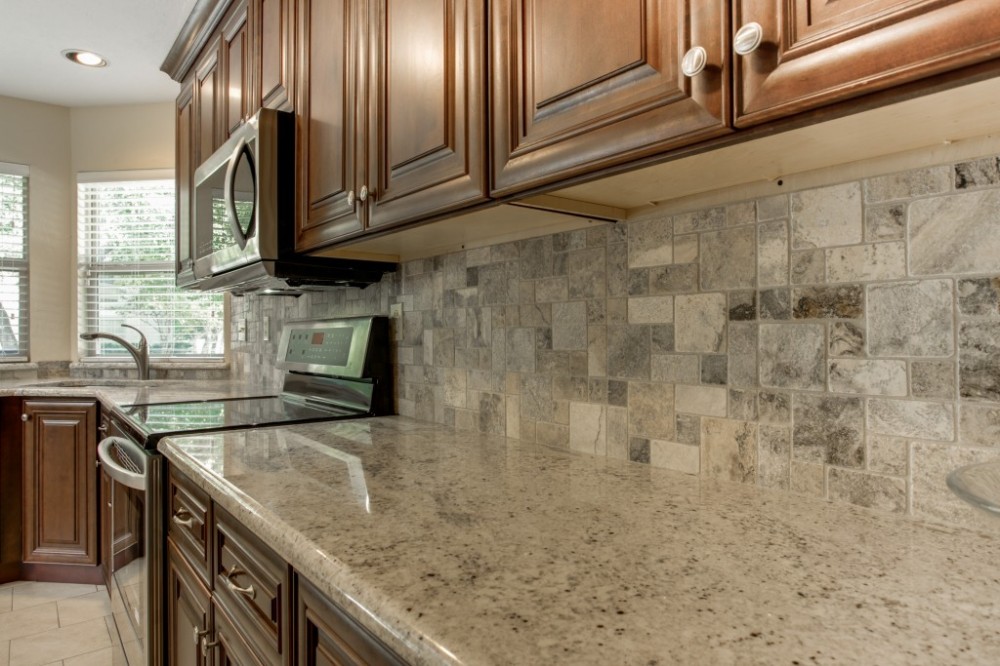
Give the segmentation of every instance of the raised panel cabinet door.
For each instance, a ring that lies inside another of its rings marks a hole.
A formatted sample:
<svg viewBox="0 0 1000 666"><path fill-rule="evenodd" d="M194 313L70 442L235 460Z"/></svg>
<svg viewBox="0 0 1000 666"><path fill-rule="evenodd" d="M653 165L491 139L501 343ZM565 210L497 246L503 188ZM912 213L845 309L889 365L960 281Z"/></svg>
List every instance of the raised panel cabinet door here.
<svg viewBox="0 0 1000 666"><path fill-rule="evenodd" d="M256 65L252 74L259 77L255 84L255 108L251 109L252 114L260 107L289 111L294 110L293 87L294 55L294 0L255 0L256 48Z"/></svg>
<svg viewBox="0 0 1000 666"><path fill-rule="evenodd" d="M209 591L201 582L171 539L168 538L166 589L167 617L167 646L169 662L172 666L205 666L206 662L202 654L201 640L206 637L211 638L210 625L211 600Z"/></svg>
<svg viewBox="0 0 1000 666"><path fill-rule="evenodd" d="M375 0L371 5L373 33L371 37L368 172L369 226L382 226L412 220L471 205L488 198L485 110L486 63L484 2L475 0Z"/></svg>
<svg viewBox="0 0 1000 666"><path fill-rule="evenodd" d="M222 74L222 115L225 125L227 137L240 126L249 115L249 102L250 92L248 83L249 73L248 62L250 55L247 0L241 0L233 4L229 11L229 16L222 28L222 53L223 59Z"/></svg>
<svg viewBox="0 0 1000 666"><path fill-rule="evenodd" d="M194 82L193 77L183 85L177 100L177 107L175 119L176 199L176 272L178 284L185 284L193 280L192 215L193 207L193 176L197 166L194 162Z"/></svg>
<svg viewBox="0 0 1000 666"><path fill-rule="evenodd" d="M729 108L728 2L721 0L496 0L491 6L493 196L504 195L642 158L728 132ZM704 67L690 77L680 70L685 53L700 46Z"/></svg>
<svg viewBox="0 0 1000 666"><path fill-rule="evenodd" d="M298 213L296 217L295 249L299 251L315 249L342 237L361 231L363 206L358 205L357 193L365 164L363 130L363 107L365 79L358 74L366 70L362 47L366 28L365 2L355 0L298 0L298 47L296 117Z"/></svg>
<svg viewBox="0 0 1000 666"><path fill-rule="evenodd" d="M254 650L247 642L247 636L242 627L236 622L216 596L212 598L212 612L214 633L212 665L217 666L264 666L285 663L282 661L269 661L262 655Z"/></svg>
<svg viewBox="0 0 1000 666"><path fill-rule="evenodd" d="M733 32L755 22L760 28L760 45L744 56L734 56L736 125L747 126L982 62L1000 56L1000 7L995 0L739 0L733 3ZM756 40L748 39L745 43L749 48Z"/></svg>
<svg viewBox="0 0 1000 666"><path fill-rule="evenodd" d="M26 400L23 404L23 435L24 447L23 470L23 554L25 563L80 564L95 565L98 561L98 541L96 444L97 411L96 402L63 402Z"/></svg>
<svg viewBox="0 0 1000 666"><path fill-rule="evenodd" d="M195 168L207 159L224 142L221 106L219 99L222 90L221 57L221 40L217 38L205 47L200 60L195 68L195 90L194 103L195 125L195 143L196 149L193 163Z"/></svg>

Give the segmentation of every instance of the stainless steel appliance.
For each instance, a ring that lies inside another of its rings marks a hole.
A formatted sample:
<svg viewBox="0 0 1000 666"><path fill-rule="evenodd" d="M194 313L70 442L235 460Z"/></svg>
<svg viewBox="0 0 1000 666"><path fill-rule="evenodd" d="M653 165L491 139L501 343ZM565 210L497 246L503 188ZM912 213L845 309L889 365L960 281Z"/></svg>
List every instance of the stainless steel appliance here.
<svg viewBox="0 0 1000 666"><path fill-rule="evenodd" d="M98 456L111 485L108 491L112 504L104 514L111 517L105 528L105 540L112 552L105 551L114 619L128 666L169 664L163 632L164 589L165 505L162 460L155 448L162 437L262 426L357 418L392 413L392 372L390 367L388 320L383 317L356 317L331 320L296 322L285 325L279 345L278 362L286 371L280 394L235 399L137 404L115 408L108 414L107 437L100 442Z"/></svg>
<svg viewBox="0 0 1000 666"><path fill-rule="evenodd" d="M232 134L229 139L197 169L194 176L193 235L193 283L181 285L201 290L230 290L241 292L256 290L282 290L308 285L338 285L365 286L379 281L383 274L397 269L395 263L302 256L294 252L295 216L295 118L293 113L262 109Z"/></svg>

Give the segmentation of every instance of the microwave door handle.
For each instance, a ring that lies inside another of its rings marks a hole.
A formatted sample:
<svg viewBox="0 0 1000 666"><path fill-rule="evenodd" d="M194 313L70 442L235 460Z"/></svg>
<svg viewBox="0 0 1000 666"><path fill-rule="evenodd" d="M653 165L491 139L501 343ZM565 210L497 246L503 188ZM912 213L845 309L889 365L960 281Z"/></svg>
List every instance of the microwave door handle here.
<svg viewBox="0 0 1000 666"><path fill-rule="evenodd" d="M112 436L104 439L99 443L97 453L101 464L107 474L115 481L130 488L146 491L146 475L142 473L136 473L120 465L111 454L111 448L117 446L122 449L132 451L139 456L145 456L145 452L139 447L126 439Z"/></svg>
<svg viewBox="0 0 1000 666"><path fill-rule="evenodd" d="M241 250L245 249L249 236L243 232L239 225L235 202L235 182L237 167L247 144L245 138L240 138L229 160L225 177L224 196L228 220L235 239Z"/></svg>

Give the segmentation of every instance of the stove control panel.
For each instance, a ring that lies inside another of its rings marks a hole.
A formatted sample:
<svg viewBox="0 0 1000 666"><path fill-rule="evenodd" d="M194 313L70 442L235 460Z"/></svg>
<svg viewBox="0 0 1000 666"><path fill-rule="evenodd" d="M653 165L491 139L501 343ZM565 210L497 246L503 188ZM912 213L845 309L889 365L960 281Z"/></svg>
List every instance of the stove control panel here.
<svg viewBox="0 0 1000 666"><path fill-rule="evenodd" d="M383 318L368 316L338 319L292 322L285 325L279 344L278 356L279 364L286 370L318 375L363 379L373 328Z"/></svg>

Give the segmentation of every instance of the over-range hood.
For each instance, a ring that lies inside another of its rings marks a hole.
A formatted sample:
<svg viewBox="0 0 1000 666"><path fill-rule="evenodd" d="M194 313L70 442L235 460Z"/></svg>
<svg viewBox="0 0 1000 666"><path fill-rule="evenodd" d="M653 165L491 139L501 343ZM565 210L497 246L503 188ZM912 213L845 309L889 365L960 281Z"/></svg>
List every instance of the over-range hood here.
<svg viewBox="0 0 1000 666"><path fill-rule="evenodd" d="M194 197L192 208L191 248L193 256L187 271L182 263L177 283L188 288L207 291L226 290L241 293L256 291L281 292L309 287L366 286L380 281L384 273L396 271L394 262L309 256L296 253L294 247L295 219L295 119L292 113L263 109L231 135L230 139L198 168L194 176Z"/></svg>

